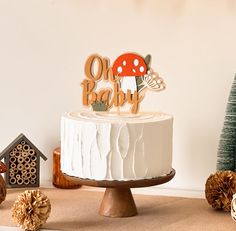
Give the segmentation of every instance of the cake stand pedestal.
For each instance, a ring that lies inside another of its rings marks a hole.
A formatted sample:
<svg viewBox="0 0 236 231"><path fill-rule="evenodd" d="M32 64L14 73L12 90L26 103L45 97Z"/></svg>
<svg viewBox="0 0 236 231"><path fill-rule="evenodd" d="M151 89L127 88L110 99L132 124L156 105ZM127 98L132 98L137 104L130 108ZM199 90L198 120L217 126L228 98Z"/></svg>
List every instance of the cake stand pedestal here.
<svg viewBox="0 0 236 231"><path fill-rule="evenodd" d="M72 181L81 185L85 185L89 186L106 188L100 208L99 213L101 215L109 217L128 217L137 215L137 210L130 188L148 187L150 186L159 185L165 183L169 181L173 178L175 174L175 170L173 168L168 175L150 179L137 180L123 181L114 181L102 180L100 181L96 180L84 179L76 177L65 175L65 177Z"/></svg>

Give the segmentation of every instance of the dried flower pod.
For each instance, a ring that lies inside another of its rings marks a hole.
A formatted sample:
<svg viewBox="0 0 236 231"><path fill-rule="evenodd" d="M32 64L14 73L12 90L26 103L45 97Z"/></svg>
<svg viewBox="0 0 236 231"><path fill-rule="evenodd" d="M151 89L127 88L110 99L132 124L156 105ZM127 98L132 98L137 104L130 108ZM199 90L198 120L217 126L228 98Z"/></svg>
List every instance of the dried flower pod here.
<svg viewBox="0 0 236 231"><path fill-rule="evenodd" d="M2 176L1 175L0 173L0 204L5 200L6 196L6 184Z"/></svg>
<svg viewBox="0 0 236 231"><path fill-rule="evenodd" d="M14 222L21 228L30 231L35 231L39 229L43 224L45 224L50 214L51 210L51 205L49 200L46 195L45 195L39 190L26 190L26 191L18 196L18 198L15 202L12 209L12 217Z"/></svg>
<svg viewBox="0 0 236 231"><path fill-rule="evenodd" d="M233 196L234 193L236 193L236 173L235 173L231 171L219 171L214 174L210 175L208 179L207 180L205 187L205 195L208 202L213 208L218 209L222 209L225 211L229 212L231 209L231 203Z"/></svg>

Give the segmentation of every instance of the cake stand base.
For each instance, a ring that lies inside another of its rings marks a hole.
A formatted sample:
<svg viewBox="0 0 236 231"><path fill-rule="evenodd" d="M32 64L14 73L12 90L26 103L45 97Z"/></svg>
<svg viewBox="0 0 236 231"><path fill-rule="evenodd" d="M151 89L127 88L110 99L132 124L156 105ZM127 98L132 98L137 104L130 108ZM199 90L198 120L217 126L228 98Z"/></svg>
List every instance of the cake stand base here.
<svg viewBox="0 0 236 231"><path fill-rule="evenodd" d="M104 216L116 218L114 217L126 217L135 216L137 213L137 211L135 203L130 189L128 188L107 188L104 195L102 202L100 207L99 214Z"/></svg>
<svg viewBox="0 0 236 231"><path fill-rule="evenodd" d="M166 175L150 179L131 180L127 181L121 181L113 180L115 181L103 180L97 180L85 179L64 174L66 178L73 182L83 185L106 188L106 190L100 207L99 214L108 217L128 217L137 215L137 210L130 188L148 187L150 186L159 185L167 182L171 180L175 175L175 171L173 168L170 173Z"/></svg>

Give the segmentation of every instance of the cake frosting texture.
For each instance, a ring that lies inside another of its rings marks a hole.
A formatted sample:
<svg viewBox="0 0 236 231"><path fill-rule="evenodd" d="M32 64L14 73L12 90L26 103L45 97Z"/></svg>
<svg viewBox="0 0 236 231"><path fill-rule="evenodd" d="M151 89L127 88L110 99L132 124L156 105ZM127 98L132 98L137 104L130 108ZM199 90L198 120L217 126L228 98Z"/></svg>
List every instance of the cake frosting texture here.
<svg viewBox="0 0 236 231"><path fill-rule="evenodd" d="M69 175L84 178L99 180L129 180L148 179L168 174L171 170L172 158L172 130L173 120L172 116L162 113L141 113L137 115L108 113L104 112L90 112L83 111L79 112L66 113L61 120L61 171Z"/></svg>

